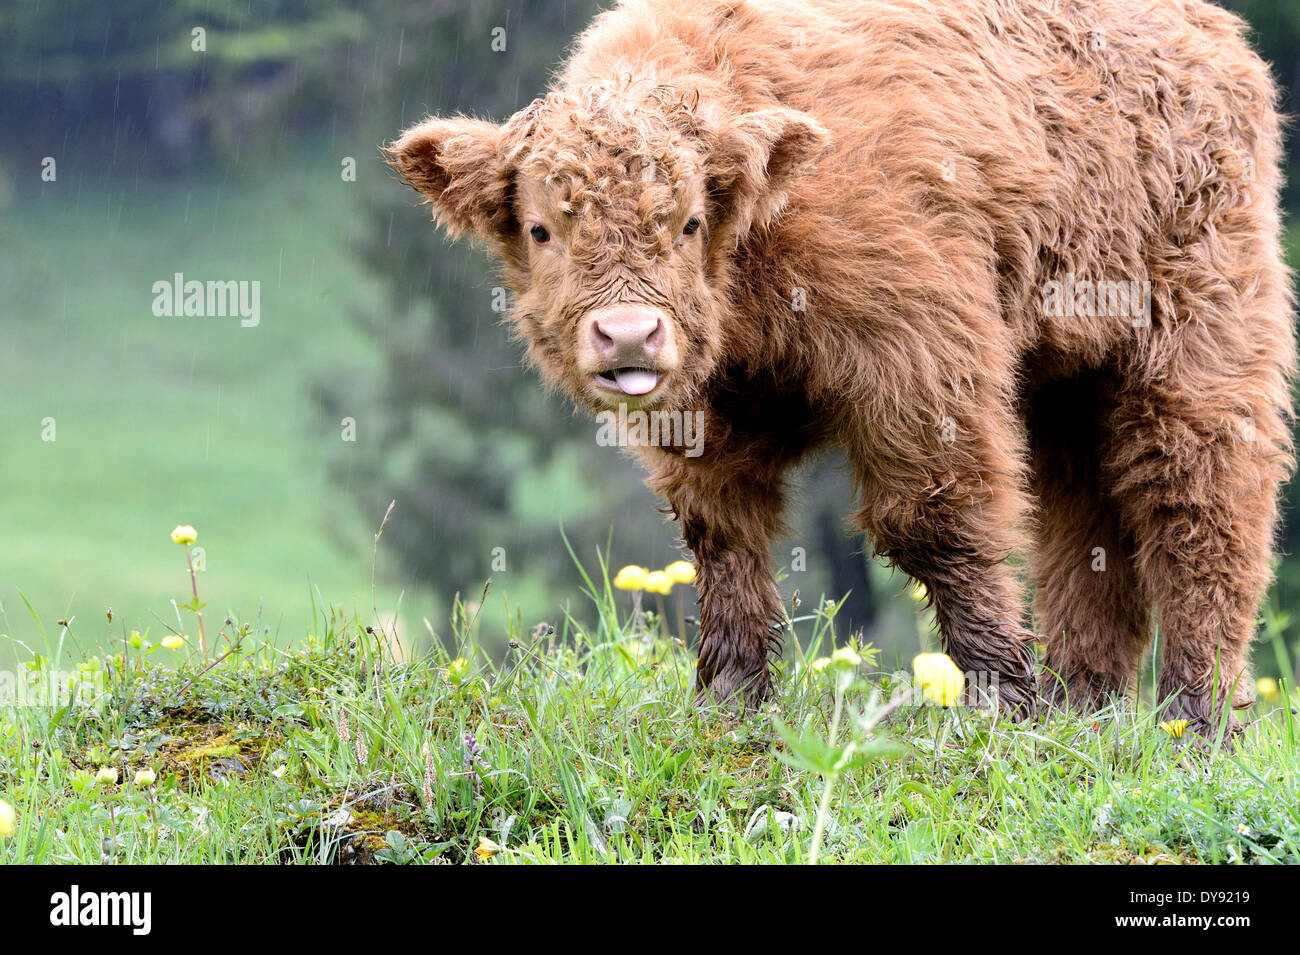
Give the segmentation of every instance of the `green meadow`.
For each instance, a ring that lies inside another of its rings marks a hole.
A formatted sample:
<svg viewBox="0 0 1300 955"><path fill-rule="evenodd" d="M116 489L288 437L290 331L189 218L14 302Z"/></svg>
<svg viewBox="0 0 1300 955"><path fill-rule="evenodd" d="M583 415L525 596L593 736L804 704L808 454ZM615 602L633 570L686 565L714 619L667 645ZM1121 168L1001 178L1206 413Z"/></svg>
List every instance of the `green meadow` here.
<svg viewBox="0 0 1300 955"><path fill-rule="evenodd" d="M688 587L638 619L604 567L571 593L543 594L552 629L533 629L534 613L479 617L476 592L463 603L421 591L375 538L388 501L367 515L347 477L348 455L366 452L314 403L312 384L336 375L384 375L373 345L348 318L357 308L382 312L383 290L358 264L354 244L369 240L361 206L331 163L305 157L290 169L246 171L238 181L50 191L13 198L0 244L4 347L0 351L0 667L45 686L74 674L95 692L92 706L24 705L0 713L0 796L15 812L14 835L0 839L0 862L509 863L598 862L1300 862L1300 767L1293 687L1262 696L1234 750L1184 737L1163 721L1148 672L1142 702L1086 717L1057 713L1016 725L977 711L890 704L912 648L934 644L927 621L879 566L874 584L892 597L886 654L864 646L844 669L820 662L834 647L834 609L804 594L769 707L743 716L693 706ZM261 320L155 316L153 284L180 272L189 280L259 279ZM1262 673L1294 673L1286 573L1265 613L1256 659ZM168 538L173 525L194 524L205 565L197 574L211 654L200 656L192 617L185 551ZM395 647L388 616L400 602L403 630ZM161 643L175 629L188 635L179 649Z"/></svg>
<svg viewBox="0 0 1300 955"><path fill-rule="evenodd" d="M0 349L0 521L4 542L0 550L0 631L29 640L34 631L22 597L49 620L75 618L72 637L98 632L108 609L128 628L161 630L157 617L176 622L170 599L189 599L175 573L185 562L167 534L179 522L197 526L206 566L200 575L213 613L257 617L289 638L302 634L317 589L332 601L368 607L373 536L387 502L377 505L373 520L362 519L356 496L331 478L327 468L365 445L343 443L341 422L323 420L310 383L332 374L380 374L372 350L348 318L351 310L377 298L379 289L356 262L351 247L364 232L352 189L340 182L337 167L304 156L286 166L222 183L215 177L100 191L63 186L16 198L6 211L0 253L4 347ZM248 328L236 317L156 317L152 287L179 272L188 280L260 280L260 324ZM379 597L390 608L404 584L398 568L383 568ZM413 590L404 607L419 611Z"/></svg>
<svg viewBox="0 0 1300 955"><path fill-rule="evenodd" d="M759 712L742 715L694 705L692 656L666 618L633 612L629 598L600 573L587 581L589 601L553 629L511 631L505 659L481 651L471 610L458 606L452 644L400 658L370 617L321 613L291 648L262 644L249 626L212 627L212 664L187 646L131 639L107 659L79 663L80 704L19 706L0 725L0 766L6 771L0 814L0 862L76 863L507 864L604 863L1300 863L1300 766L1294 696L1260 699L1233 751L1182 732L1151 707L1113 706L1085 717L1057 712L1015 725L979 709L942 709L867 647L831 649L835 606L807 609L787 622L797 636L778 668L775 697ZM78 662L56 625L51 655L23 669L34 688Z"/></svg>

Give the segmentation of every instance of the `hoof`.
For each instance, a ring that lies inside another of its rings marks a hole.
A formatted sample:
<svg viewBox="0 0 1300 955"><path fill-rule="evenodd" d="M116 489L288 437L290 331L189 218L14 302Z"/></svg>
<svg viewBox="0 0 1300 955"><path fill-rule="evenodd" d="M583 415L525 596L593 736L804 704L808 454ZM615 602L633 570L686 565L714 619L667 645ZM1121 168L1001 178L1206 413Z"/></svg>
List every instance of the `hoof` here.
<svg viewBox="0 0 1300 955"><path fill-rule="evenodd" d="M1234 750L1238 738L1244 733L1245 727L1234 714L1229 713L1224 726L1221 708L1217 717L1212 711L1209 700L1180 694L1172 699L1169 705L1160 713L1159 721L1164 727L1179 720L1186 720L1187 724L1180 737L1199 749L1208 750L1214 747L1222 732L1222 748L1229 751Z"/></svg>
<svg viewBox="0 0 1300 955"><path fill-rule="evenodd" d="M695 702L697 706L718 706L742 711L757 708L771 696L771 677L767 663L764 659L759 665L723 667L710 675L701 670L697 676Z"/></svg>
<svg viewBox="0 0 1300 955"><path fill-rule="evenodd" d="M1008 636L1004 631L997 643L964 666L961 658L954 661L966 671L989 672L995 674L998 705L1001 712L1017 723L1035 716L1040 700L1040 689L1035 673L1035 659L1033 651L1033 635L1025 631L1018 631Z"/></svg>
<svg viewBox="0 0 1300 955"><path fill-rule="evenodd" d="M1039 685L1031 675L1027 676L1022 673L1018 673L1012 677L999 673L998 692L998 701L1001 712L1017 723L1031 718L1037 713L1040 700Z"/></svg>

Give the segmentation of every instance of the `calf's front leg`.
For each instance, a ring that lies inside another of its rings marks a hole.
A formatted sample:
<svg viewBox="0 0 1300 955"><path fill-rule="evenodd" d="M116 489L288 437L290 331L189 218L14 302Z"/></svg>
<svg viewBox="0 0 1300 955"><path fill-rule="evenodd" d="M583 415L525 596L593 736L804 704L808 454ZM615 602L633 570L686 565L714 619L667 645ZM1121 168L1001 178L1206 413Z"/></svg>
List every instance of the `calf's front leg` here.
<svg viewBox="0 0 1300 955"><path fill-rule="evenodd" d="M768 698L771 688L769 654L779 653L782 637L780 595L773 577L771 547L781 525L783 463L754 447L742 452L735 448L696 459L673 457L661 462L647 484L666 499L680 525L683 541L694 555L700 603L700 640L696 686L697 703L726 703L753 706Z"/></svg>
<svg viewBox="0 0 1300 955"><path fill-rule="evenodd" d="M908 420L883 417L861 424L853 447L862 499L856 523L873 536L876 552L925 586L934 608L943 647L960 669L974 676L974 697L994 686L1001 709L1019 720L1033 713L1037 705L1033 633L1025 627L1019 582L1004 561L1017 547L1028 504L1023 494L1022 460L1018 432L1009 413L990 395L981 406L979 391L969 389L962 401L953 400L949 419L942 410Z"/></svg>

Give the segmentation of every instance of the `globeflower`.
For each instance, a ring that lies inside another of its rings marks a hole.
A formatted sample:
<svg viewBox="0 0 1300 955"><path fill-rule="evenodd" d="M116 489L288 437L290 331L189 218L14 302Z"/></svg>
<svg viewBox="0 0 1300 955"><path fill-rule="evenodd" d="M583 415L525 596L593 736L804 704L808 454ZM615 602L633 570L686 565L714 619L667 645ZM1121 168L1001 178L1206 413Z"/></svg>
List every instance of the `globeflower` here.
<svg viewBox="0 0 1300 955"><path fill-rule="evenodd" d="M144 769L136 772L133 782L136 787L148 787L153 785L156 781L156 775L154 771L150 769Z"/></svg>
<svg viewBox="0 0 1300 955"><path fill-rule="evenodd" d="M13 835L16 830L16 813L12 805L6 801L0 799L0 838L7 838Z"/></svg>
<svg viewBox="0 0 1300 955"><path fill-rule="evenodd" d="M858 668L863 662L859 654L850 646L846 646L836 649L832 654L830 660L831 665L839 669L853 670Z"/></svg>
<svg viewBox="0 0 1300 955"><path fill-rule="evenodd" d="M689 561L679 560L669 564L663 571L673 583L688 584L694 583L696 576L696 569Z"/></svg>
<svg viewBox="0 0 1300 955"><path fill-rule="evenodd" d="M635 565L629 565L620 569L614 579L613 587L624 590L640 590L645 589L646 578L649 573L646 568Z"/></svg>
<svg viewBox="0 0 1300 955"><path fill-rule="evenodd" d="M95 777L95 783L101 785L115 785L118 780L118 770L114 767L106 766L100 768Z"/></svg>
<svg viewBox="0 0 1300 955"><path fill-rule="evenodd" d="M1257 679L1256 686L1256 691L1258 696L1267 702L1275 702L1279 697L1279 687L1276 680L1268 677Z"/></svg>
<svg viewBox="0 0 1300 955"><path fill-rule="evenodd" d="M921 653L914 658L913 667L915 681L927 701L945 707L951 707L959 701L965 686L965 676L945 653Z"/></svg>
<svg viewBox="0 0 1300 955"><path fill-rule="evenodd" d="M643 585L643 589L648 592L666 595L670 593L673 585L673 580L663 571L652 571L646 574Z"/></svg>
<svg viewBox="0 0 1300 955"><path fill-rule="evenodd" d="M190 576L193 602L183 607L194 613L198 621L198 641L200 653L205 661L207 660L207 651L205 627L201 604L199 600L194 554L189 547L197 540L197 532L192 525L178 525L172 530L171 537L174 543L186 546L187 563ZM177 649L179 646L168 646L168 641L163 639L162 643L170 649Z"/></svg>
<svg viewBox="0 0 1300 955"><path fill-rule="evenodd" d="M470 663L465 657L459 657L449 663L446 670L446 675L449 682L456 686L460 686L464 679L469 675L470 669Z"/></svg>

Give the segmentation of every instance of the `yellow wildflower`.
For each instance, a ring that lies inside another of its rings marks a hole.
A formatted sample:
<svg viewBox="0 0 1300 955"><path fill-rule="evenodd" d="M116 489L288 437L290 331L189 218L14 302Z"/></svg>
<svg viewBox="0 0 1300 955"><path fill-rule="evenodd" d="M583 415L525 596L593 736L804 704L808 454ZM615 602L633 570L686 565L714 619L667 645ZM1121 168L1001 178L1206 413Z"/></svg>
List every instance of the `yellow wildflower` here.
<svg viewBox="0 0 1300 955"><path fill-rule="evenodd" d="M0 798L0 838L6 838L12 836L16 830L16 813L13 806Z"/></svg>
<svg viewBox="0 0 1300 955"><path fill-rule="evenodd" d="M459 686L469 674L470 666L469 661L463 657L459 657L448 664L446 673L448 681L454 685Z"/></svg>
<svg viewBox="0 0 1300 955"><path fill-rule="evenodd" d="M178 525L171 533L171 538L175 543L185 545L192 544L196 541L197 533L194 527L189 525Z"/></svg>
<svg viewBox="0 0 1300 955"><path fill-rule="evenodd" d="M641 590L645 588L645 583L648 572L646 568L635 565L628 565L619 570L613 582L614 587L623 590Z"/></svg>
<svg viewBox="0 0 1300 955"><path fill-rule="evenodd" d="M150 769L143 769L136 772L133 783L136 787L148 787L153 785L156 781L156 775L154 771Z"/></svg>
<svg viewBox="0 0 1300 955"><path fill-rule="evenodd" d="M835 650L831 656L830 663L837 668L846 669L857 669L863 662L861 657L852 647L844 646Z"/></svg>
<svg viewBox="0 0 1300 955"><path fill-rule="evenodd" d="M665 567L664 572L673 583L689 584L694 583L696 576L695 568L690 562L683 560L678 560Z"/></svg>
<svg viewBox="0 0 1300 955"><path fill-rule="evenodd" d="M648 592L666 595L670 593L673 585L672 579L663 571L652 571L646 574L643 586L644 590Z"/></svg>
<svg viewBox="0 0 1300 955"><path fill-rule="evenodd" d="M177 650L182 648L185 644L184 638L175 634L164 637L160 642L161 646L170 650Z"/></svg>
<svg viewBox="0 0 1300 955"><path fill-rule="evenodd" d="M492 857L501 851L501 847L486 836L480 835L478 845L474 851L474 853L481 862L485 862Z"/></svg>
<svg viewBox="0 0 1300 955"><path fill-rule="evenodd" d="M1258 696L1266 702L1275 702L1279 697L1279 687L1276 680L1268 677L1257 679L1256 686L1256 692Z"/></svg>
<svg viewBox="0 0 1300 955"><path fill-rule="evenodd" d="M118 780L118 770L114 767L105 766L99 769L95 777L95 783L101 785L115 785Z"/></svg>
<svg viewBox="0 0 1300 955"><path fill-rule="evenodd" d="M1159 728L1173 738L1181 738L1184 734L1188 726L1188 720L1184 718L1174 720L1159 722Z"/></svg>
<svg viewBox="0 0 1300 955"><path fill-rule="evenodd" d="M920 688L925 699L942 707L951 707L960 700L965 686L965 678L962 672L945 653L921 653L914 658L913 665L915 683Z"/></svg>

